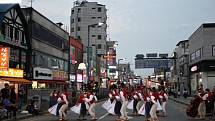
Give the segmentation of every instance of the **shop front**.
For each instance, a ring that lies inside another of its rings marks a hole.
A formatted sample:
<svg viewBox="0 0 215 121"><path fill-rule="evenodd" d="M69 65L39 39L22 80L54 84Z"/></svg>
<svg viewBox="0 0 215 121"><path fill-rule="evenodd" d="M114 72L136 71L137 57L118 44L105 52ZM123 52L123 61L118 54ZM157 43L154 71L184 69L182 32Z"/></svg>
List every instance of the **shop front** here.
<svg viewBox="0 0 215 121"><path fill-rule="evenodd" d="M204 90L205 89L207 88L212 89L214 85L215 87L215 61L213 60L204 60L206 61L202 61L199 63L195 64L191 66L190 67L190 75L191 91L193 93L195 93L198 88L202 85Z"/></svg>

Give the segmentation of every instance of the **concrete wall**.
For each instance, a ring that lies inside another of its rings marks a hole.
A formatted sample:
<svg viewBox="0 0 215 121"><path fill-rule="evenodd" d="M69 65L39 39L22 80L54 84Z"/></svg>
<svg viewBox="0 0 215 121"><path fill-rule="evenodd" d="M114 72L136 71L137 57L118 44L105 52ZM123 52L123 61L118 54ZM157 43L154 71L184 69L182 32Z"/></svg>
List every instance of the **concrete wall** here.
<svg viewBox="0 0 215 121"><path fill-rule="evenodd" d="M50 45L47 44L42 42L35 39L33 39L32 44L32 48L35 50L39 50L39 51L47 54L54 55L56 57L66 60L68 60L68 53L66 53L60 50L55 48L54 46Z"/></svg>

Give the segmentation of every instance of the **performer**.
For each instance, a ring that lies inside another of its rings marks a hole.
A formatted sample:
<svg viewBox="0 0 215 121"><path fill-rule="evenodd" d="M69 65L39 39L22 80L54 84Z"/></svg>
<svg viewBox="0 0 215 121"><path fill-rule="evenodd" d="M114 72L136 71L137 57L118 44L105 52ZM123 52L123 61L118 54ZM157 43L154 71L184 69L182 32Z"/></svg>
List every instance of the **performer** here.
<svg viewBox="0 0 215 121"><path fill-rule="evenodd" d="M163 112L163 116L166 117L167 116L166 111L166 105L168 98L167 94L164 89L161 89L159 96L161 100L161 104Z"/></svg>
<svg viewBox="0 0 215 121"><path fill-rule="evenodd" d="M67 95L65 91L63 92L62 92L58 101L59 101L62 106L60 107L59 112L59 121L61 121L65 120L66 116L66 113L65 113L68 107L69 102L68 101L68 97L65 95Z"/></svg>
<svg viewBox="0 0 215 121"><path fill-rule="evenodd" d="M138 115L137 105L139 101L139 97L137 92L135 90L133 93L133 115Z"/></svg>
<svg viewBox="0 0 215 121"><path fill-rule="evenodd" d="M117 118L120 119L121 113L120 111L122 106L121 100L119 94L119 89L116 89L114 96L116 100L116 103L114 109L115 114L119 117Z"/></svg>
<svg viewBox="0 0 215 121"><path fill-rule="evenodd" d="M138 102L136 108L138 112L140 109L140 107L144 99L143 98L142 92L141 89L142 88L138 89L137 94L138 98Z"/></svg>
<svg viewBox="0 0 215 121"><path fill-rule="evenodd" d="M88 97L90 98L85 98L85 101L89 103L89 107L88 111L91 117L91 120L97 120L95 112L95 105L97 104L95 104L97 100L97 98L95 94L91 91L89 91L88 93Z"/></svg>
<svg viewBox="0 0 215 121"><path fill-rule="evenodd" d="M79 97L78 104L82 105L81 106L80 112L79 119L80 120L82 116L82 120L87 120L85 118L87 111L85 101L86 96L87 98L87 94L85 91L84 93L82 92Z"/></svg>
<svg viewBox="0 0 215 121"><path fill-rule="evenodd" d="M159 101L159 95L154 86L152 89L151 96L152 106L150 111L151 121L159 121L156 113L158 104L157 103L158 99Z"/></svg>
<svg viewBox="0 0 215 121"><path fill-rule="evenodd" d="M145 90L144 95L145 111L145 121L150 121L150 112L152 103L151 100L150 92L151 92L150 88L149 88Z"/></svg>
<svg viewBox="0 0 215 121"><path fill-rule="evenodd" d="M114 90L110 90L109 95L108 93L111 103L113 103L114 99L115 99L113 95L115 94L115 91Z"/></svg>
<svg viewBox="0 0 215 121"><path fill-rule="evenodd" d="M206 112L206 108L205 103L208 96L202 89L199 89L199 91L198 95L201 99L201 101L198 108L199 119L205 119Z"/></svg>
<svg viewBox="0 0 215 121"><path fill-rule="evenodd" d="M127 110L128 100L128 95L127 88L124 84L124 86L120 92L120 97L122 101L122 106L120 112L121 112L121 116L120 119L123 120L128 120L127 113L126 108Z"/></svg>

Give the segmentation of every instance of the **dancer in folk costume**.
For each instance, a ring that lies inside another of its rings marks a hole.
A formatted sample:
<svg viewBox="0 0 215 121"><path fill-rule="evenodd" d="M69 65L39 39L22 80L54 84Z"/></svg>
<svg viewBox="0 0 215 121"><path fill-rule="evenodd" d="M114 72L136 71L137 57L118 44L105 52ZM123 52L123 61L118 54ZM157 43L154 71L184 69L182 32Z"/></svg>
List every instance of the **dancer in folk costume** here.
<svg viewBox="0 0 215 121"><path fill-rule="evenodd" d="M204 91L203 89L199 89L198 91L198 95L201 99L201 101L198 108L199 119L205 119L206 112L206 108L205 103L207 99L207 95L208 96Z"/></svg>
<svg viewBox="0 0 215 121"><path fill-rule="evenodd" d="M65 91L60 94L60 98L58 98L58 102L59 102L61 106L59 110L59 121L62 121L66 119L66 111L68 107L69 102L68 101L68 93L67 95L66 91Z"/></svg>
<svg viewBox="0 0 215 121"><path fill-rule="evenodd" d="M139 99L136 107L137 109L137 111L139 111L141 106L141 103L142 105L144 100L143 97L143 92L140 87L139 89L138 87L137 91L137 95Z"/></svg>
<svg viewBox="0 0 215 121"><path fill-rule="evenodd" d="M87 93L86 92L82 92L79 97L79 99L77 103L81 105L80 110L79 118L78 119L80 120L82 116L82 120L87 120L85 118L87 111L85 101L86 96L87 98Z"/></svg>
<svg viewBox="0 0 215 121"><path fill-rule="evenodd" d="M133 95L133 115L138 115L137 105L139 101L139 96L137 90L134 90Z"/></svg>
<svg viewBox="0 0 215 121"><path fill-rule="evenodd" d="M166 111L166 105L168 98L168 96L164 89L161 89L160 94L159 92L159 97L161 101L162 110L163 112L163 116L167 116Z"/></svg>
<svg viewBox="0 0 215 121"><path fill-rule="evenodd" d="M116 89L115 92L114 96L116 101L116 103L114 109L115 114L119 117L117 118L120 119L121 114L120 109L121 111L122 104L119 92L119 89Z"/></svg>
<svg viewBox="0 0 215 121"><path fill-rule="evenodd" d="M97 99L96 95L90 90L89 92L88 90L88 98L85 98L85 101L89 103L89 107L88 111L91 117L91 120L97 120L95 112L95 107Z"/></svg>
<svg viewBox="0 0 215 121"><path fill-rule="evenodd" d="M128 103L128 90L126 86L124 84L120 92L120 97L122 101L122 105L121 110L120 109L121 115L120 120L126 120L124 121L128 120L127 111L126 111Z"/></svg>
<svg viewBox="0 0 215 121"><path fill-rule="evenodd" d="M144 96L145 110L145 121L150 121L150 116L151 118L150 113L151 107L152 105L151 98L150 94L151 92L150 88L146 89L144 92Z"/></svg>
<svg viewBox="0 0 215 121"><path fill-rule="evenodd" d="M151 95L149 96L151 96L152 106L150 112L150 116L151 116L150 120L153 121L159 121L156 113L158 104L159 96L159 94L156 90L154 86L152 89Z"/></svg>
<svg viewBox="0 0 215 121"><path fill-rule="evenodd" d="M115 99L114 96L115 92L112 88L112 90L110 90L108 95L111 102L112 104Z"/></svg>

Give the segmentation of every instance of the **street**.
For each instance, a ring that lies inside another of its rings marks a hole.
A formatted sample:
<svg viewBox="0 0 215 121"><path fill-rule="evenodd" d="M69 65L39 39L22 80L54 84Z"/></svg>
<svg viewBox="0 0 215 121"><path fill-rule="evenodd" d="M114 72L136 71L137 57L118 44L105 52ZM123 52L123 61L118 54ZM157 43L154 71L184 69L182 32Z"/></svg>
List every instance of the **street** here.
<svg viewBox="0 0 215 121"><path fill-rule="evenodd" d="M166 117L159 117L160 121L201 121L203 120L192 119L188 119L188 118L185 113L186 108L187 107L183 105L169 100L168 104L167 105L168 116ZM105 121L113 121L117 118L116 116L108 115L106 111L101 107L101 104L104 102L102 102L98 104L96 108L96 112L97 114L98 120ZM22 119L22 121L57 121L58 119L58 118L49 114L45 114L41 116L37 116L25 119ZM142 121L144 120L144 116L129 116L129 121ZM77 115L71 112L70 111L68 117L69 121L76 121L77 119ZM91 117L87 117L88 121L90 118ZM129 114L131 114L131 112L129 109Z"/></svg>

